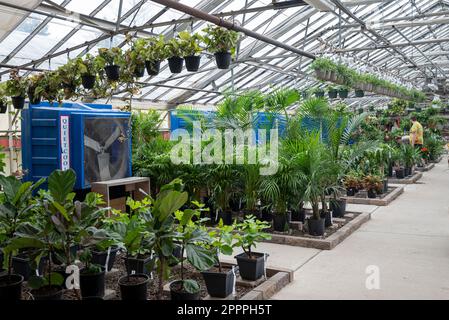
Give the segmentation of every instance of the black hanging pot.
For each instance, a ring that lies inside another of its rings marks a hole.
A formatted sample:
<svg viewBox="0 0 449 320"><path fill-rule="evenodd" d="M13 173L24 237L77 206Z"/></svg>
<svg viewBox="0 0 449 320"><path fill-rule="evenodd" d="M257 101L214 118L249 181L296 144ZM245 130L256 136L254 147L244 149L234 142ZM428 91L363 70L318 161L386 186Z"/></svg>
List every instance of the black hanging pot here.
<svg viewBox="0 0 449 320"><path fill-rule="evenodd" d="M127 272L131 274L133 270L136 274L145 274L149 275L150 274L152 270L148 269L152 259L151 256L147 256L149 257L138 258L132 257L126 258L128 257L123 257Z"/></svg>
<svg viewBox="0 0 449 320"><path fill-rule="evenodd" d="M399 168L395 170L396 178L399 179L404 179L405 177L405 169L403 168Z"/></svg>
<svg viewBox="0 0 449 320"><path fill-rule="evenodd" d="M368 198L373 199L377 197L377 193L375 189L369 189L368 188L367 193Z"/></svg>
<svg viewBox="0 0 449 320"><path fill-rule="evenodd" d="M172 73L181 73L183 68L184 60L183 58L179 57L170 57L172 58L168 58L168 62L169 68Z"/></svg>
<svg viewBox="0 0 449 320"><path fill-rule="evenodd" d="M316 97L324 97L325 92L323 91L316 91L315 94Z"/></svg>
<svg viewBox="0 0 449 320"><path fill-rule="evenodd" d="M365 111L364 110L363 108L359 108L358 111L359 114L361 114Z"/></svg>
<svg viewBox="0 0 449 320"><path fill-rule="evenodd" d="M120 287L121 299L127 301L136 301L147 300L148 284L150 280L149 276L145 274L134 274L132 275L127 275L120 278L118 282Z"/></svg>
<svg viewBox="0 0 449 320"><path fill-rule="evenodd" d="M216 62L218 69L229 69L232 60L232 56L230 52L218 52L214 54Z"/></svg>
<svg viewBox="0 0 449 320"><path fill-rule="evenodd" d="M329 90L328 93L329 98L332 99L333 99L337 98L338 92L337 90Z"/></svg>
<svg viewBox="0 0 449 320"><path fill-rule="evenodd" d="M265 259L263 253L252 252L252 257L250 258L245 252L235 256L239 268L239 272L242 279L247 280L254 281L260 279L264 275L265 265Z"/></svg>
<svg viewBox="0 0 449 320"><path fill-rule="evenodd" d="M187 56L183 59L185 59L185 62L187 71L191 72L195 72L199 70L200 63L201 59L201 56Z"/></svg>
<svg viewBox="0 0 449 320"><path fill-rule="evenodd" d="M94 88L96 80L96 76L95 75L83 74L85 75L81 75L82 84L84 88L89 90Z"/></svg>
<svg viewBox="0 0 449 320"><path fill-rule="evenodd" d="M273 216L273 227L274 231L281 232L285 232L289 231L289 223L291 219L290 220L289 214L285 213L274 213Z"/></svg>
<svg viewBox="0 0 449 320"><path fill-rule="evenodd" d="M36 105L40 104L41 100L41 97L38 95L37 97L34 92L35 92L35 88L32 88L30 87L27 92L29 98L30 104L35 105Z"/></svg>
<svg viewBox="0 0 449 320"><path fill-rule="evenodd" d="M5 112L6 114L7 109L7 105L6 103L0 102L0 113L4 114ZM1 263L0 265L1 267Z"/></svg>
<svg viewBox="0 0 449 320"><path fill-rule="evenodd" d="M92 256L91 263L100 265L101 266L105 266L106 264L108 254L108 250L102 251L96 251L92 250ZM111 247L109 257L107 268L107 272L111 270L115 262L116 256L119 249L118 247Z"/></svg>
<svg viewBox="0 0 449 320"><path fill-rule="evenodd" d="M307 218L308 230L310 235L315 236L323 236L325 231L325 219L322 218L318 219L314 219L313 217L308 219Z"/></svg>
<svg viewBox="0 0 449 320"><path fill-rule="evenodd" d="M104 70L105 70L107 77L109 81L118 81L120 77L120 67L117 65L107 65L109 66L105 66Z"/></svg>
<svg viewBox="0 0 449 320"><path fill-rule="evenodd" d="M331 200L330 203L330 207L332 212L332 216L335 217L340 218L344 217L344 216L346 212L346 200L344 199L339 199L337 200Z"/></svg>
<svg viewBox="0 0 449 320"><path fill-rule="evenodd" d="M11 274L9 277L7 274L0 276L0 301L16 301L21 299L22 293L22 284L24 280L23 276L16 274Z"/></svg>
<svg viewBox="0 0 449 320"><path fill-rule="evenodd" d="M225 298L232 294L233 292L235 277L235 275L232 269L224 272L220 272L206 271L201 272L205 282L208 293L211 297Z"/></svg>
<svg viewBox="0 0 449 320"><path fill-rule="evenodd" d="M134 69L134 75L135 77L140 78L144 76L145 72L145 65L143 64L139 65L136 65Z"/></svg>
<svg viewBox="0 0 449 320"><path fill-rule="evenodd" d="M171 283L170 284L170 290L171 300L176 301L185 301L183 300L191 301L200 300L200 292L191 293L184 290L183 286L183 282L182 280L178 280Z"/></svg>
<svg viewBox="0 0 449 320"><path fill-rule="evenodd" d="M44 301L51 300L62 300L64 289L60 286L53 285L49 286L45 286L38 289L34 289L30 291L33 296L34 300L40 300Z"/></svg>
<svg viewBox="0 0 449 320"><path fill-rule="evenodd" d="M233 223L233 216L232 211L226 211L224 212L220 210L218 214L218 219L217 223L221 218L223 221L224 225L232 225Z"/></svg>
<svg viewBox="0 0 449 320"><path fill-rule="evenodd" d="M104 268L101 272L95 273L88 273L86 269L81 269L80 272L79 284L80 284L81 295L83 298L88 297L104 297L105 291L105 273Z"/></svg>
<svg viewBox="0 0 449 320"><path fill-rule="evenodd" d="M355 196L356 192L357 194L357 189L353 187L349 187L351 188L347 188L346 191L347 196Z"/></svg>
<svg viewBox="0 0 449 320"><path fill-rule="evenodd" d="M19 110L24 108L25 102L25 97L19 96L15 96L17 97L11 97L12 103L14 108Z"/></svg>
<svg viewBox="0 0 449 320"><path fill-rule="evenodd" d="M342 89L338 91L338 94L340 98L345 99L348 97L349 91L346 89Z"/></svg>
<svg viewBox="0 0 449 320"><path fill-rule="evenodd" d="M159 74L160 70L161 61L147 61L146 60L145 65L148 75L153 76L155 76Z"/></svg>
<svg viewBox="0 0 449 320"><path fill-rule="evenodd" d="M355 96L358 97L364 97L364 91L362 90L356 89L355 92Z"/></svg>

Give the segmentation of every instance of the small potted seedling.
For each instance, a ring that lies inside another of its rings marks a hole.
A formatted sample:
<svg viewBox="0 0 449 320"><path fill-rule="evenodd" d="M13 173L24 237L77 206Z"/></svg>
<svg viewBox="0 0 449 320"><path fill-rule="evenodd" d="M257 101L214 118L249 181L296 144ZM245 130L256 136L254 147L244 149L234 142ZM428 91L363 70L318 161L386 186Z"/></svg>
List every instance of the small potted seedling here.
<svg viewBox="0 0 449 320"><path fill-rule="evenodd" d="M250 216L242 222L237 224L236 229L238 230L237 245L241 247L244 252L236 256L235 255L239 268L239 272L242 279L253 281L257 280L264 275L265 267L265 262L267 255L266 253L253 252L252 249L256 247L257 243L263 240L267 240L271 239L271 236L262 230L270 228L270 224L266 222L262 222L258 220L253 216Z"/></svg>
<svg viewBox="0 0 449 320"><path fill-rule="evenodd" d="M87 247L79 256L80 261L84 263L84 267L80 271L80 276L79 281L81 293L82 298L89 298L94 297L103 298L105 293L105 269L100 265L92 263L92 253Z"/></svg>
<svg viewBox="0 0 449 320"><path fill-rule="evenodd" d="M233 293L236 277L236 268L224 268L219 259L219 254L232 255L233 249L237 244L237 235L233 232L235 226L224 225L224 224L221 218L217 227L213 230L209 234L212 239L212 241L210 245L216 254L217 265L210 269L202 272L203 277L205 281L208 293L212 297L224 298Z"/></svg>

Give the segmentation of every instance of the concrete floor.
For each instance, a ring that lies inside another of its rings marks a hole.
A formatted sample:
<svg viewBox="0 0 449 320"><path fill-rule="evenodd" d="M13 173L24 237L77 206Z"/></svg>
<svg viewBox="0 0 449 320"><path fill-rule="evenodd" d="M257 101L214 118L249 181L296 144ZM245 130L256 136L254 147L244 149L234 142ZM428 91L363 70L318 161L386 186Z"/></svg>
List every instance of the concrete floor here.
<svg viewBox="0 0 449 320"><path fill-rule="evenodd" d="M372 219L334 249L329 251L271 244L261 244L257 251L270 252L269 265L295 270L295 281L274 296L273 299L449 299L449 172L446 157L421 179L418 184L406 186L405 193L387 207L351 206L348 210L372 211ZM367 281L371 286L371 290L366 287Z"/></svg>

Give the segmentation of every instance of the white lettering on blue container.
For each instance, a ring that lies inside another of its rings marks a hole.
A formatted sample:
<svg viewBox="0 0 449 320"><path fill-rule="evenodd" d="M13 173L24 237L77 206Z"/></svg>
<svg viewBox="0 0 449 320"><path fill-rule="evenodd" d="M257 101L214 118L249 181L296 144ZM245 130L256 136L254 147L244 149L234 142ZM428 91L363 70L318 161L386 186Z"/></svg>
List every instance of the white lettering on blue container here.
<svg viewBox="0 0 449 320"><path fill-rule="evenodd" d="M60 119L60 134L61 156L61 170L68 170L70 167L70 145L69 116L61 116Z"/></svg>

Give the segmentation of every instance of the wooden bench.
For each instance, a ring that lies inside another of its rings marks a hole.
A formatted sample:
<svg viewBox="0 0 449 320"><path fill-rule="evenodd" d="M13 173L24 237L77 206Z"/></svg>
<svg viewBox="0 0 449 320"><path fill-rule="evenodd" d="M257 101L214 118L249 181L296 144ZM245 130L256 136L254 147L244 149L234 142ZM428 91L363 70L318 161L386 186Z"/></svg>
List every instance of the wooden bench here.
<svg viewBox="0 0 449 320"><path fill-rule="evenodd" d="M150 194L150 179L145 177L131 177L125 178L91 183L91 191L101 194L106 203L106 206L125 212L126 210L126 193L131 193L131 197L136 200L141 200L146 196L139 189L143 190L146 194ZM113 187L118 187L123 189L125 193L123 196L117 198L111 199L111 188L115 188Z"/></svg>

